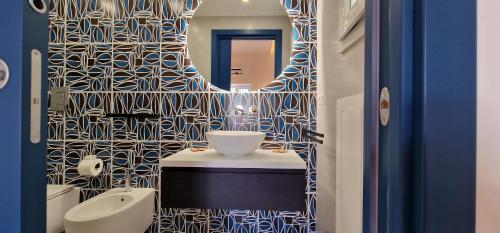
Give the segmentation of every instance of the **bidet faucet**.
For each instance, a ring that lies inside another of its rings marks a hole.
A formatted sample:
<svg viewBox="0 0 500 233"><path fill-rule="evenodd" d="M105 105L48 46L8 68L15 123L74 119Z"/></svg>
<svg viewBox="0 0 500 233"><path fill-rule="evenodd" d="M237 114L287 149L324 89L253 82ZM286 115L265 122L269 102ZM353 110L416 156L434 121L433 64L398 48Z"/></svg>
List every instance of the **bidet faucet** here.
<svg viewBox="0 0 500 233"><path fill-rule="evenodd" d="M124 192L130 192L132 191L130 183L131 179L131 175L129 169L127 169L125 170L124 187ZM123 180L119 182L120 184L124 181Z"/></svg>

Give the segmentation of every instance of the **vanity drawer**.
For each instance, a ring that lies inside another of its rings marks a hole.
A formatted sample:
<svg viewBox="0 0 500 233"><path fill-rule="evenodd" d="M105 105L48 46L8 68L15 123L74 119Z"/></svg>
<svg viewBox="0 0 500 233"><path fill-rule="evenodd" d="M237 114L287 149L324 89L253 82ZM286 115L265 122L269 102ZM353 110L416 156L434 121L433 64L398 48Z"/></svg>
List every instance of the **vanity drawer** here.
<svg viewBox="0 0 500 233"><path fill-rule="evenodd" d="M162 208L189 208L212 209L234 209L257 210L306 211L306 169L253 169L219 168L167 167L163 167L161 177L161 202Z"/></svg>

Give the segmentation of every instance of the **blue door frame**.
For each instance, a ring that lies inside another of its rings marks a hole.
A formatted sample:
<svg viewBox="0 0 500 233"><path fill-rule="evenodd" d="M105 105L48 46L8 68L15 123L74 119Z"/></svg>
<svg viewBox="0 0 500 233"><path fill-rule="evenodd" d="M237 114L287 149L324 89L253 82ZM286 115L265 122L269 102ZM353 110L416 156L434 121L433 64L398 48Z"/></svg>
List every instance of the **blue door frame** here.
<svg viewBox="0 0 500 233"><path fill-rule="evenodd" d="M8 64L10 72L10 81L0 92L0 160L0 171L2 171L0 178L0 232L11 233L19 233L44 232L46 228L46 151L47 143L46 139L47 131L47 95L43 95L40 101L42 105L41 120L41 141L35 144L30 142L30 108L31 98L30 94L31 50L36 48L42 53L42 57L47 58L48 36L48 13L42 14L36 13L29 5L27 0L21 1L0 1L0 28L2 32L0 39L0 58ZM47 93L47 69L42 69L42 88L41 93ZM42 67L47 67L47 59L42 59Z"/></svg>
<svg viewBox="0 0 500 233"><path fill-rule="evenodd" d="M476 173L476 23L476 0L415 0L415 20L414 99L415 124L414 141L414 186L413 203L415 207L413 227L415 233L473 233L475 229Z"/></svg>
<svg viewBox="0 0 500 233"><path fill-rule="evenodd" d="M365 196L363 220L364 233L384 232L397 233L413 232L418 233L473 233L475 229L476 135L476 0L446 0L442 1L428 0L411 1L391 0L373 0L366 2L366 38L365 109L365 169L364 192ZM378 98L381 88L387 86L391 94L390 121L388 127L381 127L378 121Z"/></svg>
<svg viewBox="0 0 500 233"><path fill-rule="evenodd" d="M230 90L231 70L231 40L275 40L275 77L279 76L282 70L282 30L268 29L258 29L256 30L212 30L212 42L211 49L212 53L211 58L211 83L220 88L226 90Z"/></svg>
<svg viewBox="0 0 500 233"><path fill-rule="evenodd" d="M377 233L378 223L378 192L379 156L379 121L378 114L379 82L380 76L379 72L380 66L380 0L374 0L372 1L366 1L365 20L365 61L364 114L364 147L363 152L364 156L363 189L363 233Z"/></svg>
<svg viewBox="0 0 500 233"><path fill-rule="evenodd" d="M412 1L388 0L374 0L366 2L366 18L365 85L365 146L364 199L363 228L364 233L387 232L408 233L411 221L410 214L411 165L412 127L412 78L413 42L412 37L413 29L412 12L413 8ZM389 88L391 98L390 119L388 126L382 127L379 122L378 109L379 92L384 86Z"/></svg>

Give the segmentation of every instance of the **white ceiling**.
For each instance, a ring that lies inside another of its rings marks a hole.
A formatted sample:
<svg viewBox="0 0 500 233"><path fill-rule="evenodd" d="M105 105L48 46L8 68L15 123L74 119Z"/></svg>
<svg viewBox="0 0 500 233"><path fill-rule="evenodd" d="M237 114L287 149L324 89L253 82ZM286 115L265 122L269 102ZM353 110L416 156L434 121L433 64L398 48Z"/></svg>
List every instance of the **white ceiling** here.
<svg viewBox="0 0 500 233"><path fill-rule="evenodd" d="M263 16L288 16L283 6L281 5L280 0L249 0L245 2L242 0L204 0L195 13L195 17L198 16Z"/></svg>

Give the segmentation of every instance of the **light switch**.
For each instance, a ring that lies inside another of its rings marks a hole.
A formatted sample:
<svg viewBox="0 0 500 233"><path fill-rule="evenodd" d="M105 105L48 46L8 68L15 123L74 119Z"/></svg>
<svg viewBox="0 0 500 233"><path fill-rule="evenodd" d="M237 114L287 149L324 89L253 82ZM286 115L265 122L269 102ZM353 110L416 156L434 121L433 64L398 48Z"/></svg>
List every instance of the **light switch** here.
<svg viewBox="0 0 500 233"><path fill-rule="evenodd" d="M58 112L64 112L69 101L69 88L67 87L53 87L55 88L51 88L50 95L50 108L55 111Z"/></svg>
<svg viewBox="0 0 500 233"><path fill-rule="evenodd" d="M318 104L318 105L322 106L325 105L325 96L321 94L319 94L317 98Z"/></svg>

